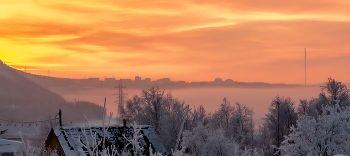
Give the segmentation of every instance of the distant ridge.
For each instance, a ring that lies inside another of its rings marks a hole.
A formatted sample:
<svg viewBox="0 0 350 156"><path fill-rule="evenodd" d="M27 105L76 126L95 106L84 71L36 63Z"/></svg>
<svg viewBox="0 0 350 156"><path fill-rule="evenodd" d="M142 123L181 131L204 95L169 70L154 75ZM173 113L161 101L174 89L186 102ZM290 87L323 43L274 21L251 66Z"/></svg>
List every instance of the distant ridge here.
<svg viewBox="0 0 350 156"><path fill-rule="evenodd" d="M85 102L70 103L68 102L58 94L54 93L49 90L42 87L34 82L30 80L18 73L18 70L12 68L0 61L0 119L27 121L46 119L48 119L48 116L53 116L57 114L59 109L62 109L64 119L68 122L69 121L73 122L80 121L84 121L84 113L91 118L97 118L99 115L99 107L93 103Z"/></svg>
<svg viewBox="0 0 350 156"><path fill-rule="evenodd" d="M297 87L316 86L314 85L286 84L280 83L275 84L271 84L262 82L242 82L234 81L230 79L225 80L225 81L220 78L217 78L213 81L190 82L180 81L171 81L170 78L165 78L152 81L148 78L143 80L139 76L135 76L135 80L129 79L122 79L122 84L128 88L135 89L146 89L155 86L166 89L196 88L201 87L221 87L244 88L274 88L293 87ZM19 74L35 82L45 88L57 93L66 93L72 91L77 91L95 89L113 89L119 85L119 79L111 78L107 78L101 81L99 78L77 79L63 78L51 77L23 72L18 70Z"/></svg>

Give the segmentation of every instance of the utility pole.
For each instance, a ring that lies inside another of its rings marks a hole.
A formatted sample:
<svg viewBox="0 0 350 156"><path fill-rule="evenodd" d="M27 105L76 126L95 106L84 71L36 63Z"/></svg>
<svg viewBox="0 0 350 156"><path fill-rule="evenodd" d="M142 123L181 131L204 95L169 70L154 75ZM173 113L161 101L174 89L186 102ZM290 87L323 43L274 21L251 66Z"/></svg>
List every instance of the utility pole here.
<svg viewBox="0 0 350 156"><path fill-rule="evenodd" d="M59 124L61 128L62 126L62 112L60 108L59 110Z"/></svg>
<svg viewBox="0 0 350 156"><path fill-rule="evenodd" d="M305 70L304 68L305 72L304 75L305 73L305 86L306 84L306 47L305 49L305 53L304 51L305 55Z"/></svg>
<svg viewBox="0 0 350 156"><path fill-rule="evenodd" d="M280 103L278 101L277 104L277 143L278 141L277 146L278 148L280 145L280 138L279 135L280 137L279 133L280 134L279 130L280 132L279 127L280 129L279 115L279 111L280 113L279 108Z"/></svg>

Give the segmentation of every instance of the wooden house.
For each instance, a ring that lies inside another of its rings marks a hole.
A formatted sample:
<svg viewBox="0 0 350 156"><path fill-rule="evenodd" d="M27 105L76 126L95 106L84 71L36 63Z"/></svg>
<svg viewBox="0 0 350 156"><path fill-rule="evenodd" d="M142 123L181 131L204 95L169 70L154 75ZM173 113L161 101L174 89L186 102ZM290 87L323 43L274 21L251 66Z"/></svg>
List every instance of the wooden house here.
<svg viewBox="0 0 350 156"><path fill-rule="evenodd" d="M123 136L124 132L126 137L129 141L133 138L134 134L134 128L129 126L125 126L125 132L123 126L112 126L107 129L106 133L103 133L103 127L57 127L52 129L49 134L45 142L45 149L50 150L56 153L61 156L80 156L89 155L89 148L91 151L95 147L97 147L95 151L100 156L104 148L110 151L114 151L117 155L121 155L122 152L133 153L132 145L128 144L129 142L125 141ZM154 152L165 153L166 151L163 145L157 135L155 129L151 126L146 125L142 125L138 127L139 132L138 136L141 136L138 141L139 144L142 149L141 155L150 155L150 148L154 154ZM105 148L102 147L103 143L103 139L104 141ZM95 146L97 142L98 146ZM125 149L125 145L127 145Z"/></svg>

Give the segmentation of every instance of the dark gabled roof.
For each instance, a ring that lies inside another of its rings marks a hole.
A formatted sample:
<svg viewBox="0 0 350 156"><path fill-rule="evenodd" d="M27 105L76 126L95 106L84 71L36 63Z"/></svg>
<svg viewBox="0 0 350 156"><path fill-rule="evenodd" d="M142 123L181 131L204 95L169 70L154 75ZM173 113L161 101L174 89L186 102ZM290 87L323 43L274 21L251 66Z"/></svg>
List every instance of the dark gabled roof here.
<svg viewBox="0 0 350 156"><path fill-rule="evenodd" d="M88 155L88 150L78 141L80 141L85 145L89 144L89 148L93 146L93 136L95 133L97 137L97 141L101 141L103 137L103 128L101 127L57 127L51 130L57 138L66 156L67 155L73 156L76 155ZM151 146L153 152L165 153L166 151L163 145L157 135L155 129L151 126L146 125L142 125L138 127L140 128L140 132L143 137L139 141L140 145L144 148L143 155L149 155L149 147ZM108 128L106 135L105 142L105 147L110 147L114 146L118 152L118 156L123 151L124 143L124 139L122 135L123 133L123 127L113 126ZM133 127L127 126L126 129L126 136L129 140L133 137L134 131ZM132 144L126 148L129 152L133 153L132 148ZM102 142L98 149L99 156L102 151ZM87 138L83 135L82 128L86 133Z"/></svg>

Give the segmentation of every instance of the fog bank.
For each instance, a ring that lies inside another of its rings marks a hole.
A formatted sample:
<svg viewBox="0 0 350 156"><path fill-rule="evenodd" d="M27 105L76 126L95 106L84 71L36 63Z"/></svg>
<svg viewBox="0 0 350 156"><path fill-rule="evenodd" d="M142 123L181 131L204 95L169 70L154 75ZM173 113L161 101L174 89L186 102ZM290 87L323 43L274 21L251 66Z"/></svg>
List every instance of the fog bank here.
<svg viewBox="0 0 350 156"><path fill-rule="evenodd" d="M271 102L277 95L291 98L295 103L296 108L299 103L299 99L310 99L313 97L317 97L320 92L320 87L316 86L309 86L307 87L274 88L203 88L193 88L179 89L165 90L166 93L171 93L175 97L189 105L193 108L202 105L204 106L207 112L215 112L219 108L223 98L225 97L233 104L237 102L244 104L253 109L255 125L258 126L261 122L262 119L268 111L268 108ZM114 102L118 101L118 89L90 89L90 90L63 92L60 93L66 100L71 101L81 101L81 100L93 102L99 105L103 106L104 97L107 97L107 112L113 112L115 117L117 113L117 104ZM123 93L127 94L125 99L130 98L136 94L140 94L141 90L129 89L125 89Z"/></svg>

